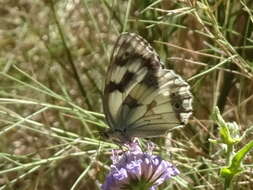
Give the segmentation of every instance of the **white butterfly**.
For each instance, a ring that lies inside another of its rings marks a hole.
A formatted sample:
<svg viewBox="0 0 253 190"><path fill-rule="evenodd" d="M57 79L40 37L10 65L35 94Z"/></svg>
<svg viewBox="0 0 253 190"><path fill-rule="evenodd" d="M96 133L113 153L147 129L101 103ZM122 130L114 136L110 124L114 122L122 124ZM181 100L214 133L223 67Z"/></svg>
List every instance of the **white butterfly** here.
<svg viewBox="0 0 253 190"><path fill-rule="evenodd" d="M192 96L190 92L190 87L181 77L171 70L163 69L159 56L146 40L136 34L130 33L122 33L118 39L113 50L109 67L107 72L104 91L103 103L106 119L111 129L106 132L106 136L117 142L123 143L131 141L133 137L154 137L165 136L167 132L175 128L183 125L187 123L189 118L192 113Z"/></svg>

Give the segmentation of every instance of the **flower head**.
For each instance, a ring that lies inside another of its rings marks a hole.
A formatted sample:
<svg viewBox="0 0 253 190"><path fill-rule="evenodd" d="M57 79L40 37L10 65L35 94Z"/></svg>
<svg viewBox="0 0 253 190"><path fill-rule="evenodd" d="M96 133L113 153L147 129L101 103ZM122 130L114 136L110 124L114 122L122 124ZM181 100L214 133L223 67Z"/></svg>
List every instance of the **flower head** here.
<svg viewBox="0 0 253 190"><path fill-rule="evenodd" d="M131 190L138 189L146 189L155 190L157 186L161 184L172 177L178 175L179 173L178 169L168 162L162 159L158 156L152 155L151 152L143 152L137 143L133 143L129 145L129 150L121 155L119 155L114 151L112 158L113 163L111 167L111 171L107 177L105 182L102 186L102 190L116 190L127 189Z"/></svg>

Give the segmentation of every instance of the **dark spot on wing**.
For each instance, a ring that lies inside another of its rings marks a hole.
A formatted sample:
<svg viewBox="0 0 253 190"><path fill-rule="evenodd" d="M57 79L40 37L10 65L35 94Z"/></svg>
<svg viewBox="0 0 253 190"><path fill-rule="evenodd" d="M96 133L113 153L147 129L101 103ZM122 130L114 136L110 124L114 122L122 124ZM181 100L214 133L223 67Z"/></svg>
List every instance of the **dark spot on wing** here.
<svg viewBox="0 0 253 190"><path fill-rule="evenodd" d="M122 67L126 65L128 63L132 64L131 63L135 60L139 58L137 57L141 57L140 56L134 53L130 54L129 52L124 52L121 56L117 56L115 62L115 64Z"/></svg>
<svg viewBox="0 0 253 190"><path fill-rule="evenodd" d="M185 112L189 111L187 110L183 107L183 102L184 100L192 98L190 94L190 93L185 94L185 96L178 94L180 93L174 92L170 94L171 102L173 108L175 112Z"/></svg>
<svg viewBox="0 0 253 190"><path fill-rule="evenodd" d="M109 93L113 92L114 91L119 89L118 83L117 85L116 83L111 81L106 87L105 91Z"/></svg>
<svg viewBox="0 0 253 190"><path fill-rule="evenodd" d="M122 90L123 88L128 86L128 85L132 80L135 75L135 73L127 71L123 77L119 84L121 87Z"/></svg>
<svg viewBox="0 0 253 190"><path fill-rule="evenodd" d="M109 92L109 93L114 91L117 90L121 92L124 92L125 89L132 80L135 74L131 72L127 71L124 75L123 77L119 83L111 82L108 84L106 91Z"/></svg>
<svg viewBox="0 0 253 190"><path fill-rule="evenodd" d="M190 93L191 92L187 92L183 95L179 94L179 92L172 92L170 95L171 103L172 107L175 112L178 119L181 120L180 115L180 113L188 113L192 112L192 109L188 109L183 106L183 101L187 100L188 99L190 100L192 97ZM188 106L191 108L191 105Z"/></svg>

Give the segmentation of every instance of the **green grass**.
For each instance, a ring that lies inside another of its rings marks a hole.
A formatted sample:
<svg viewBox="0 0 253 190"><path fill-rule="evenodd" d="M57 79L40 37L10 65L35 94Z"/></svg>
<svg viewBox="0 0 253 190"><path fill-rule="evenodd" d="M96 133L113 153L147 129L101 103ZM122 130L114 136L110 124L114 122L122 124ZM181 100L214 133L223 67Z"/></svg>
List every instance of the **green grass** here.
<svg viewBox="0 0 253 190"><path fill-rule="evenodd" d="M167 141L163 138L152 139L158 146L155 153L176 164L181 173L179 177L162 185L159 189L204 189L211 190L223 189L225 183L218 172L227 164L224 145L211 143L208 139L219 139L218 127L211 117L215 107L219 107L225 121L235 121L240 127L241 135L252 126L253 118L253 6L253 0L226 0L228 1L194 0L177 1L165 0L124 1L104 0L57 1L52 0L42 1L38 0L16 1L6 0L0 3L0 147L0 189L14 190L19 189L58 190L99 189L109 171L111 150L118 146L100 139L99 132L106 128L101 99L106 71L108 65L113 44L120 33L125 31L138 33L150 42L157 51L168 68L173 69L189 81L194 98L194 116L186 127L174 131ZM253 188L252 174L253 158L251 152L244 161L244 171L235 178L232 185L233 189L244 190ZM253 139L252 133L248 132L243 139L234 147L237 151Z"/></svg>

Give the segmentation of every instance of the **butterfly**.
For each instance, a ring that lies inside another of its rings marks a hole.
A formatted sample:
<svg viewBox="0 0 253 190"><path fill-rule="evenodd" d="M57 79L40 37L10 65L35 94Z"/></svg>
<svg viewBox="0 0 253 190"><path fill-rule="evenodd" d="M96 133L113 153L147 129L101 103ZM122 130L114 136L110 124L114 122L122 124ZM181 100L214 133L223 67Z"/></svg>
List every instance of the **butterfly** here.
<svg viewBox="0 0 253 190"><path fill-rule="evenodd" d="M177 74L172 70L164 69L163 64L160 60L159 56L147 41L139 35L132 33L123 33L118 38L112 52L110 63L107 72L105 82L103 100L103 106L106 120L110 128L103 136L111 139L116 142L122 143L131 142L134 137L139 137L144 138L165 136L170 130L186 124L192 113L192 95L190 91L190 86Z"/></svg>

